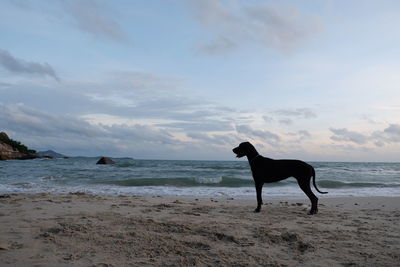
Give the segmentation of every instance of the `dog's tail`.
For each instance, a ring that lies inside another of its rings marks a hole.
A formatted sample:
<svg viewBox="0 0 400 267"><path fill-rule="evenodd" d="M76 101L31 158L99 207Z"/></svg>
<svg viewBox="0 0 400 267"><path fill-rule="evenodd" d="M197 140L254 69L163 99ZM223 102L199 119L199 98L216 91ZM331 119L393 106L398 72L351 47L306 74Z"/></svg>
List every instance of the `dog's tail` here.
<svg viewBox="0 0 400 267"><path fill-rule="evenodd" d="M312 174L311 174L313 178L313 184L315 188L319 193L323 194L327 194L329 192L323 192L319 190L317 186L315 180L315 175L316 177L315 172L314 166L313 168L311 165L311 168Z"/></svg>

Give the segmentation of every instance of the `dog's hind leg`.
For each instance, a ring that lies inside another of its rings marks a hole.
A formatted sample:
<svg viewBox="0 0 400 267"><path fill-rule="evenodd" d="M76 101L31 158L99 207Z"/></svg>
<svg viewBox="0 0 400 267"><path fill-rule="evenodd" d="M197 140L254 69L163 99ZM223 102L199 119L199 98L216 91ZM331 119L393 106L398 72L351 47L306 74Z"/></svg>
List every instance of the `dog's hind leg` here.
<svg viewBox="0 0 400 267"><path fill-rule="evenodd" d="M256 192L257 204L257 208L253 211L257 213L260 212L262 204L263 204L262 197L262 191L263 183L256 183Z"/></svg>
<svg viewBox="0 0 400 267"><path fill-rule="evenodd" d="M304 177L294 177L296 178L299 185L303 192L307 195L311 202L311 209L308 214L311 215L316 214L318 211L318 199L312 191L310 185L310 183L311 177L306 177L302 176Z"/></svg>

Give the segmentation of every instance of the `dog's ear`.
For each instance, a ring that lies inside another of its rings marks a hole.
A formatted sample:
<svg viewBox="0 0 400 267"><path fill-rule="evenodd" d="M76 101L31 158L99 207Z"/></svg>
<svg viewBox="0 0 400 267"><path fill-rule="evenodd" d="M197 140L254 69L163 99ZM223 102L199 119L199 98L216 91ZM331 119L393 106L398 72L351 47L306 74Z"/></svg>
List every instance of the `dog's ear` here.
<svg viewBox="0 0 400 267"><path fill-rule="evenodd" d="M255 150L254 146L249 142L248 141L241 143L243 144L243 148L246 152L247 153L251 153L255 151Z"/></svg>
<svg viewBox="0 0 400 267"><path fill-rule="evenodd" d="M241 148L245 153L246 155L249 151L249 147L252 145L250 143L246 141L247 142L243 142L239 145Z"/></svg>
<svg viewBox="0 0 400 267"><path fill-rule="evenodd" d="M252 147L251 143L247 141L246 141L242 143L242 145L245 149L246 148L247 151L250 147Z"/></svg>

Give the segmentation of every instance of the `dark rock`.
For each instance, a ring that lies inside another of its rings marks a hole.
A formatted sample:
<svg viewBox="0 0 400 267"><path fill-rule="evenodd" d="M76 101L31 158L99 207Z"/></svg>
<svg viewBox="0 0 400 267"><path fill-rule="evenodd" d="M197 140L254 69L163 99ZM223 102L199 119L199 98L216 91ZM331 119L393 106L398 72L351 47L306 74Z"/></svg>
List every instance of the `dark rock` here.
<svg viewBox="0 0 400 267"><path fill-rule="evenodd" d="M115 162L109 158L107 157L101 157L96 164L114 164Z"/></svg>

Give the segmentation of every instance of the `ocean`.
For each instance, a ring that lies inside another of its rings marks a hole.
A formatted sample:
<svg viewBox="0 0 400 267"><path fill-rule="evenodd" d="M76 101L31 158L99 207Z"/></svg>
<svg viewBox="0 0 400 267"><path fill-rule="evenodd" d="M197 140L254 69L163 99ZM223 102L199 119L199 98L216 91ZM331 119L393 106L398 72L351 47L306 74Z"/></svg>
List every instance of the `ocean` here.
<svg viewBox="0 0 400 267"><path fill-rule="evenodd" d="M96 165L98 158L69 158L67 159L40 159L20 161L0 161L0 193L35 193L44 192L57 194L62 193L82 192L94 194L117 195L183 196L188 197L237 198L250 199L255 198L255 190L248 162L240 160L232 161L150 160L114 159L117 164L109 165ZM315 168L317 184L320 190L330 192L323 197L345 196L400 196L400 163L338 162L308 162ZM287 198L292 199L306 197L299 188L294 178L290 178L283 181L264 185L263 194L264 198ZM313 192L317 191L312 187Z"/></svg>

